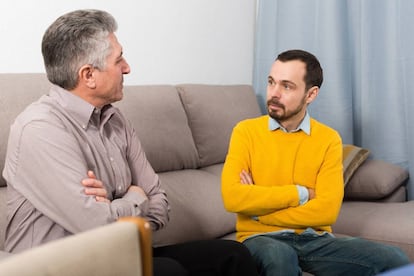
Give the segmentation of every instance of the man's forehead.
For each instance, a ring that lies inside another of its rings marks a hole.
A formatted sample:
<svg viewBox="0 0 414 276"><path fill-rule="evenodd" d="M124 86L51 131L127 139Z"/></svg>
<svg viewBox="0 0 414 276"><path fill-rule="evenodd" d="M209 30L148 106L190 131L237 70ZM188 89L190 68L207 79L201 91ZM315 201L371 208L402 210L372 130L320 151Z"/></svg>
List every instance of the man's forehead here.
<svg viewBox="0 0 414 276"><path fill-rule="evenodd" d="M305 64L303 61L299 60L294 60L284 61L276 60L273 64L273 66L281 67L286 68L304 69L303 70L305 69Z"/></svg>
<svg viewBox="0 0 414 276"><path fill-rule="evenodd" d="M305 63L299 60L295 60L282 62L283 61L276 60L273 64L270 71L269 77L280 80L303 80L304 77L306 72L306 67Z"/></svg>

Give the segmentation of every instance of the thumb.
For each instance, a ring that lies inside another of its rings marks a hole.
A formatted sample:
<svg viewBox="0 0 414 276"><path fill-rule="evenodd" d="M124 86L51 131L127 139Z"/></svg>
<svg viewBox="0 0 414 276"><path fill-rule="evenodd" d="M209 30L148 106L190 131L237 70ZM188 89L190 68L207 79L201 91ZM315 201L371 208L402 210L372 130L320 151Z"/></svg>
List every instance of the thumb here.
<svg viewBox="0 0 414 276"><path fill-rule="evenodd" d="M90 169L87 173L88 177L91 178L96 179L96 177L93 171L91 170Z"/></svg>

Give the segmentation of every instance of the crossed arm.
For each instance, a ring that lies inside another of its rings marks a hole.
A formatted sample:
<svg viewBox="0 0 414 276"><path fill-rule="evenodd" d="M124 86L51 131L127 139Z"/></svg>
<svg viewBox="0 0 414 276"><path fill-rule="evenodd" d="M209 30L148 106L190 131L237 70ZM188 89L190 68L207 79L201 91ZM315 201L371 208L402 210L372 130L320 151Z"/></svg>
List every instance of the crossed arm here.
<svg viewBox="0 0 414 276"><path fill-rule="evenodd" d="M107 192L102 181L97 179L93 171L88 171L87 174L87 178L83 179L80 183L85 187L84 191L86 195L95 196L95 200L98 202L110 203L110 201L107 197ZM140 187L136 185L130 185L129 189L128 187L128 192L135 192L143 196L147 199L149 199L148 198L143 189Z"/></svg>
<svg viewBox="0 0 414 276"><path fill-rule="evenodd" d="M250 185L254 185L254 183L251 174L244 170L242 170L240 174L240 178L241 184ZM308 193L308 199L310 200L314 198L315 196L315 190L311 188L303 187L307 189Z"/></svg>

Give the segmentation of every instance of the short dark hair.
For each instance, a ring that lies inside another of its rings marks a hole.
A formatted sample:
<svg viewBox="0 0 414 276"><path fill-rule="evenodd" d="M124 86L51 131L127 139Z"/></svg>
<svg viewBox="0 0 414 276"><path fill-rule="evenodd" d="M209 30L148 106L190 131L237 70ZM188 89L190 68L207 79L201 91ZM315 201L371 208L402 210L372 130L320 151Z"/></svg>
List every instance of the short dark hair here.
<svg viewBox="0 0 414 276"><path fill-rule="evenodd" d="M306 76L305 74L304 79L306 86L306 90L314 86L321 87L323 80L323 70L317 58L312 54L306 51L302 50L294 49L295 50L290 50L280 53L276 59L282 62L290 61L295 60L300 60L306 64Z"/></svg>

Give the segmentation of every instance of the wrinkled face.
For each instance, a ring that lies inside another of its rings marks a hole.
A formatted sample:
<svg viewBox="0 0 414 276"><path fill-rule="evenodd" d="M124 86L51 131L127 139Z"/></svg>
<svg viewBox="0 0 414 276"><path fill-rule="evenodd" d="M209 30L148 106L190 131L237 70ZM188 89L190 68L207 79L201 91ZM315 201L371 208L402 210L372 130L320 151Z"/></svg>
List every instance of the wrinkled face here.
<svg viewBox="0 0 414 276"><path fill-rule="evenodd" d="M94 73L96 80L96 92L95 96L101 104L101 106L121 100L123 96L123 75L130 73L130 68L123 56L122 48L115 35L110 33L109 38L112 50L106 61L106 66L103 70L95 69Z"/></svg>
<svg viewBox="0 0 414 276"><path fill-rule="evenodd" d="M313 99L315 95L308 92L315 90L315 86L307 91L304 79L306 72L306 67L305 63L299 60L295 60L284 62L277 60L272 65L268 78L267 93L267 107L269 116L275 119L283 126L288 129L292 127L296 128L305 116L307 106Z"/></svg>

